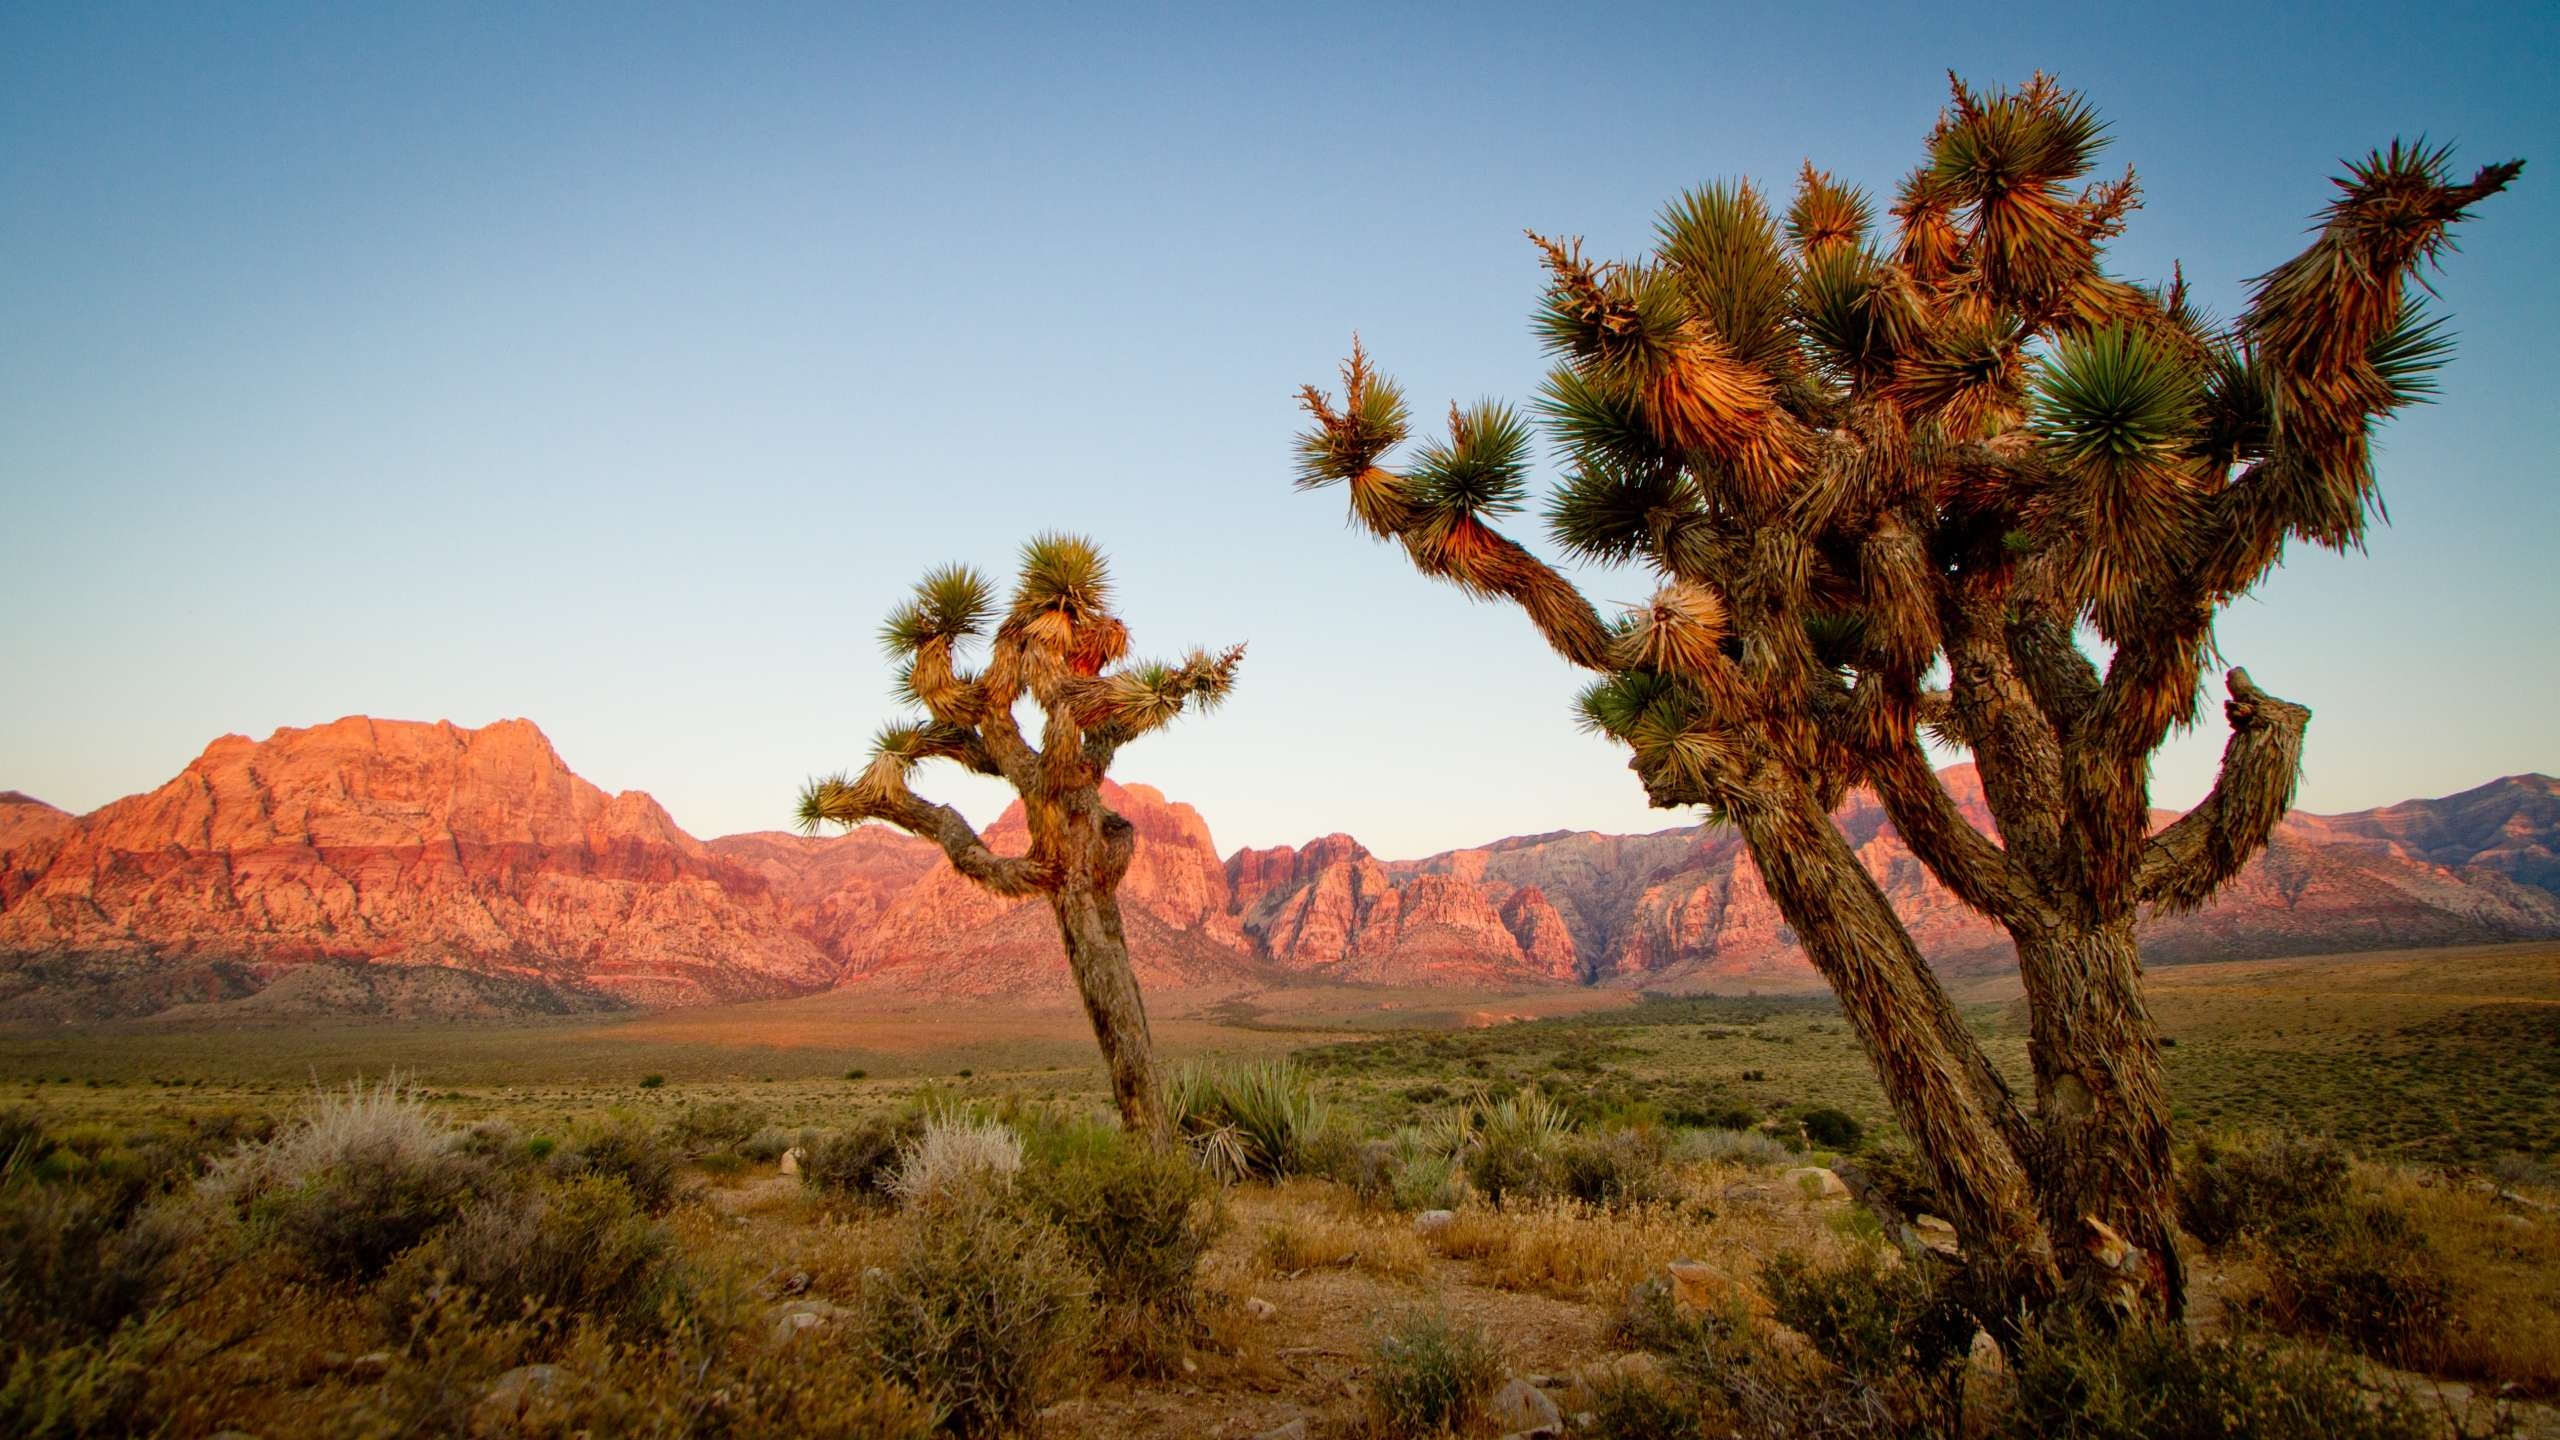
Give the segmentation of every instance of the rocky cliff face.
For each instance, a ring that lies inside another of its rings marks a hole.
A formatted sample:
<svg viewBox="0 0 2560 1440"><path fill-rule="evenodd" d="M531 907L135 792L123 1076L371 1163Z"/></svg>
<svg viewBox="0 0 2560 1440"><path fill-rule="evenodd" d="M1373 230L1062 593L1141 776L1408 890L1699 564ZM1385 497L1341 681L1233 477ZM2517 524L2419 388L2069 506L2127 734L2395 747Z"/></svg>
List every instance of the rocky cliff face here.
<svg viewBox="0 0 2560 1440"><path fill-rule="evenodd" d="M44 1013L61 987L46 978L69 971L104 987L107 1009L151 1009L167 998L219 999L259 987L286 969L321 960L440 966L537 984L591 1001L667 1004L795 993L829 984L837 966L791 924L763 876L714 856L643 793L608 794L571 773L533 724L512 720L477 729L356 717L259 741L223 736L169 783L74 821L7 806L0 830L0 954L22 961L0 974L0 1009Z"/></svg>
<svg viewBox="0 0 2560 1440"><path fill-rule="evenodd" d="M932 844L875 825L825 839L767 832L696 842L643 793L609 795L571 773L538 730L522 720L471 728L353 718L256 742L225 736L168 784L79 818L15 792L0 793L0 1017L146 1012L207 1001L271 1013L347 1008L389 1014L474 1014L626 1003L656 1005L784 995L840 984L975 995L1065 994L1070 980L1045 903L994 897L952 873ZM1137 971L1152 990L1307 979L1460 987L1587 983L1676 988L1818 984L1736 836L1705 826L1631 837L1559 831L1403 862L1383 862L1347 834L1221 857L1199 813L1135 783L1106 792L1139 836L1121 899ZM2346 816L2290 816L2267 851L2207 910L2146 926L2145 952L2165 962L2560 936L2560 784L2525 775L2448 797ZM1870 798L1855 796L1837 818L1860 857L1939 968L1961 974L2010 964L2006 939L1931 880ZM1969 766L1947 778L1972 823L1993 830ZM1018 854L1028 843L1018 806L986 829L994 849Z"/></svg>

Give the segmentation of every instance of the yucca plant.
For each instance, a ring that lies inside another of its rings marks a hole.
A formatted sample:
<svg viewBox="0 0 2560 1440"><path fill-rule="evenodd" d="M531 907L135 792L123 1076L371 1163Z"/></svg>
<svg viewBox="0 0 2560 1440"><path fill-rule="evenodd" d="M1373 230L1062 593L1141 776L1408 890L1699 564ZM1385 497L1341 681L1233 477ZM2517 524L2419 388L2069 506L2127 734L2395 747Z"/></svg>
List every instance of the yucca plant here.
<svg viewBox="0 0 2560 1440"><path fill-rule="evenodd" d="M1330 1107L1314 1094L1310 1076L1294 1063L1285 1060L1262 1062L1192 1062L1177 1069L1168 1088L1169 1109L1176 1132L1187 1139L1208 1171L1229 1182L1257 1175L1275 1179L1301 1168L1308 1150L1334 1123Z"/></svg>
<svg viewBox="0 0 2560 1440"><path fill-rule="evenodd" d="M1128 629L1113 612L1107 562L1096 544L1082 537L1045 532L1023 545L1010 601L1000 607L993 584L975 569L955 564L929 572L881 628L882 645L898 668L898 695L925 713L880 730L865 769L811 781L799 797L798 818L803 830L879 819L936 842L956 871L1001 896L1046 899L1059 928L1067 959L1108 1068L1123 1124L1135 1134L1166 1133L1147 1022L1115 896L1137 843L1133 825L1102 802L1101 785L1121 747L1185 714L1213 708L1231 692L1243 646L1215 654L1195 649L1179 662L1128 659ZM1005 780L1022 799L1030 841L1027 854L998 856L956 809L924 800L908 787L911 771L936 759ZM1015 707L1028 697L1045 717L1037 745L1024 734ZM964 669L983 642L984 664Z"/></svg>
<svg viewBox="0 0 2560 1440"><path fill-rule="evenodd" d="M2351 165L2306 251L2257 280L2246 314L2220 325L2191 305L2182 280L2135 286L2100 268L2138 196L2132 176L2081 185L2105 134L2084 100L2042 75L2012 93L1958 84L1879 234L1867 196L1808 166L1783 213L1749 185L1709 186L1666 207L1650 254L1610 264L1536 235L1550 279L1534 325L1556 363L1533 408L1565 467L1544 515L1555 545L1580 561L1642 566L1659 584L1649 600L1613 617L1491 523L1526 505L1533 425L1504 404L1452 408L1445 437L1413 443L1405 398L1354 345L1339 397L1306 388L1300 486L1346 485L1354 521L1473 596L1517 602L1556 652L1598 675L1577 704L1582 726L1621 742L1657 806L1698 806L1737 827L1780 909L1831 986L1954 1214L1985 1309L2003 1316L2067 1295L2097 1310L2178 1311L2167 1104L2135 946L2139 913L2199 906L2259 850L2293 796L2307 711L2228 673L2230 739L2217 785L2193 812L2155 835L2148 822L2149 759L2170 731L2195 719L2215 615L2279 564L2288 540L2355 546L2379 503L2367 439L2376 422L2427 395L2448 343L2416 301L2420 272L2450 249L2449 229L2521 170L2508 162L2457 181L2445 149L2396 143ZM1929 870L2014 937L2032 1023L2033 1106L2023 1105L1968 1028L1829 814L1852 785L1870 786ZM1970 826L1930 766L1923 737L1972 752L1998 835Z"/></svg>

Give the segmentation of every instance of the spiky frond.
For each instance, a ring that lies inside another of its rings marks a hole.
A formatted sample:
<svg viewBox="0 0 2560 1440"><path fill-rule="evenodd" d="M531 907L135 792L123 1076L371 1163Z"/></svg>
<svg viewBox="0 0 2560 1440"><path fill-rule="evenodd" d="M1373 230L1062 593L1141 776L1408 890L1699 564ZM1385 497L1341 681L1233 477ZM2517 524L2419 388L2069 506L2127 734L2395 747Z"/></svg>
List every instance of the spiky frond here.
<svg viewBox="0 0 2560 1440"><path fill-rule="evenodd" d="M1660 253L1677 277L1693 310L1741 361L1773 374L1786 368L1791 341L1787 330L1793 274L1782 248L1778 229L1757 191L1747 184L1716 184L1689 191L1671 204L1657 222Z"/></svg>
<svg viewBox="0 0 2560 1440"><path fill-rule="evenodd" d="M1638 387L1627 378L1601 369L1559 365L1550 370L1539 392L1535 407L1564 450L1571 453L1596 453L1620 459L1668 458L1644 415Z"/></svg>
<svg viewBox="0 0 2560 1440"><path fill-rule="evenodd" d="M1612 564L1634 560L1654 549L1675 515L1694 507L1674 470L1662 465L1623 466L1605 452L1591 450L1578 455L1574 466L1553 493L1546 512L1549 534L1575 560Z"/></svg>
<svg viewBox="0 0 2560 1440"><path fill-rule="evenodd" d="M2153 337L2126 327L2112 327L2065 341L2051 358L2037 366L2034 389L2034 430L2047 455L2058 465L2121 465L2144 460L2166 460L2184 451L2198 409L2198 377Z"/></svg>
<svg viewBox="0 0 2560 1440"><path fill-rule="evenodd" d="M1080 617L1108 612L1110 589L1107 561L1098 546L1088 538L1059 532L1042 532L1023 545L1014 600L1017 615L1046 609Z"/></svg>
<svg viewBox="0 0 2560 1440"><path fill-rule="evenodd" d="M1214 709L1230 695L1246 648L1239 644L1215 655L1195 647L1179 664L1153 660L1132 663L1099 678L1077 704L1081 720L1089 726L1108 727L1123 736L1134 736L1166 725L1186 711L1198 713Z"/></svg>
<svg viewBox="0 0 2560 1440"><path fill-rule="evenodd" d="M1392 381L1376 375L1355 336L1351 356L1340 366L1344 390L1338 409L1330 396L1313 385L1301 387L1300 404L1315 422L1297 437L1298 489L1314 489L1336 482L1355 481L1375 467L1408 436L1409 418L1402 390Z"/></svg>
<svg viewBox="0 0 2560 1440"><path fill-rule="evenodd" d="M894 659L910 658L932 641L955 641L981 633L995 607L993 587L983 575L967 565L951 564L932 569L915 585L911 599L893 611L879 633L883 649Z"/></svg>
<svg viewBox="0 0 2560 1440"><path fill-rule="evenodd" d="M1513 407L1486 400L1464 410L1451 406L1448 438L1425 445L1417 455L1408 477L1412 502L1427 513L1445 516L1496 516L1519 511L1525 495L1531 442L1530 429Z"/></svg>
<svg viewBox="0 0 2560 1440"><path fill-rule="evenodd" d="M1863 191L1839 183L1827 172L1818 171L1807 161L1800 174L1798 190L1789 210L1786 227L1789 240L1808 261L1834 246L1862 247L1872 220L1871 207Z"/></svg>
<svg viewBox="0 0 2560 1440"><path fill-rule="evenodd" d="M1900 333L1910 322L1896 313L1904 299L1893 292L1885 266L1877 256L1857 245L1831 244L1810 252L1802 265L1795 287L1795 316L1797 327L1814 349L1816 362L1854 382L1889 371Z"/></svg>
<svg viewBox="0 0 2560 1440"><path fill-rule="evenodd" d="M2445 318L2428 316L2421 305L2405 305L2394 324L2373 343L2368 356L2387 396L2388 408L2399 409L2431 401L2438 392L2437 374L2449 363L2456 347Z"/></svg>
<svg viewBox="0 0 2560 1440"><path fill-rule="evenodd" d="M1677 579L1659 588L1647 604L1635 608L1617 642L1616 657L1622 669L1655 671L1685 677L1700 677L1724 664L1723 646L1727 633L1727 612L1723 599L1705 586Z"/></svg>
<svg viewBox="0 0 2560 1440"><path fill-rule="evenodd" d="M869 810L858 801L854 784L846 775L840 774L812 778L804 783L795 803L795 825L803 834L816 834L822 825L832 823L850 827L869 817Z"/></svg>

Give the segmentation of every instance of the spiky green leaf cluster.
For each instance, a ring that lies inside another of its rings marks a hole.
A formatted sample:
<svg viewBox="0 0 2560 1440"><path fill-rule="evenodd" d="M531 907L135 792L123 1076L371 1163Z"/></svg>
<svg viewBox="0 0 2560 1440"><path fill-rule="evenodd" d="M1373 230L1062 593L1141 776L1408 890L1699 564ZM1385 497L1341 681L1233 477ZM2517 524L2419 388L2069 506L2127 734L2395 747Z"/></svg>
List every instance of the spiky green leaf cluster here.
<svg viewBox="0 0 2560 1440"><path fill-rule="evenodd" d="M1487 400L1462 411L1452 408L1448 438L1421 447L1409 471L1413 501L1429 511L1447 515L1497 516L1518 511L1525 496L1532 438L1529 427L1512 407Z"/></svg>
<svg viewBox="0 0 2560 1440"><path fill-rule="evenodd" d="M1110 585L1107 561L1098 546L1088 538L1061 532L1043 532L1024 544L1020 554L1015 600L1016 611L1061 610L1079 614L1097 614L1109 609Z"/></svg>
<svg viewBox="0 0 2560 1440"><path fill-rule="evenodd" d="M1793 275L1775 224L1757 191L1748 185L1716 184L1689 191L1668 207L1657 223L1659 251L1688 297L1690 308L1737 356L1771 373L1781 373L1791 367L1794 341L1788 327Z"/></svg>
<svg viewBox="0 0 2560 1440"><path fill-rule="evenodd" d="M911 599L894 609L880 631L881 645L893 660L912 657L930 643L940 641L954 642L981 633L995 608L994 590L985 577L970 567L954 563L932 569L915 585Z"/></svg>
<svg viewBox="0 0 2560 1440"><path fill-rule="evenodd" d="M2035 430L2048 455L2062 465L2121 465L2176 457L2188 448L2199 399L2199 379L2180 357L2148 333L2120 325L2065 340L2054 356L2036 367Z"/></svg>

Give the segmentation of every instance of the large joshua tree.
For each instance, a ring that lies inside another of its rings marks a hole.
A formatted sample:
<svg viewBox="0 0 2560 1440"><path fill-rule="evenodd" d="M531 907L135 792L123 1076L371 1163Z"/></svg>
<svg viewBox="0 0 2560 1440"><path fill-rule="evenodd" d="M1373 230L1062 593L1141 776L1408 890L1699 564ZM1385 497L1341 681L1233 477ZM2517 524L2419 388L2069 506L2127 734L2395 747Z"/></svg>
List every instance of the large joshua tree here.
<svg viewBox="0 0 2560 1440"><path fill-rule="evenodd" d="M1955 92L1877 236L1866 197L1808 166L1783 217L1747 184L1691 191L1663 211L1651 255L1610 264L1534 234L1551 279L1534 325L1557 362L1535 404L1566 468L1545 514L1554 543L1579 561L1641 564L1660 580L1650 602L1606 618L1560 573L1486 523L1523 505L1532 425L1500 403L1451 410L1446 433L1389 465L1409 431L1404 399L1354 345L1339 400L1309 386L1300 485L1347 484L1354 521L1473 595L1517 602L1558 654L1598 674L1578 702L1583 725L1624 743L1655 805L1700 806L1737 827L1782 912L1833 989L1963 1238L1969 1279L1993 1319L2064 1299L2103 1312L2178 1312L2168 1106L2135 943L2141 913L2199 906L2261 848L2293 795L2307 712L2230 671L2223 766L2206 800L2157 834L2148 821L2149 760L2168 733L2195 720L2216 613L2276 567L2289 540L2355 547L2379 504L2368 439L2376 421L2424 396L2449 347L2411 293L2471 204L2508 184L2516 163L2455 180L2445 150L2396 144L2353 165L2305 251L2258 279L2238 322L2218 325L2189 302L2182 279L2150 288L2109 277L2099 260L2138 197L2132 174L2079 187L2103 130L2083 101L2042 76L2014 93ZM1908 844L1946 887L2013 937L2031 1021L2032 1104L1992 1064L1830 815L1850 785L1872 786ZM1970 827L1929 763L1924 736L1972 752L1997 836Z"/></svg>
<svg viewBox="0 0 2560 1440"><path fill-rule="evenodd" d="M1045 898L1058 925L1067 960L1108 1069L1123 1123L1133 1133L1162 1137L1166 1128L1142 997L1131 964L1116 893L1134 853L1134 828L1104 803L1100 787L1121 747L1186 712L1212 708L1230 692L1244 650L1240 644L1215 655L1196 649L1179 663L1128 660L1128 630L1112 610L1106 559L1088 539L1044 533L1024 545L1010 603L1000 613L992 584L975 570L957 564L930 571L881 629L882 645L899 669L898 695L926 713L880 730L864 770L811 781L801 795L797 814L803 829L880 819L940 845L953 869L999 896ZM1030 843L1022 856L997 855L956 809L922 799L908 785L909 772L927 760L945 760L1005 781L1022 800ZM1037 745L1025 735L1015 711L1027 698L1042 717ZM962 661L993 625L982 666L966 671Z"/></svg>

